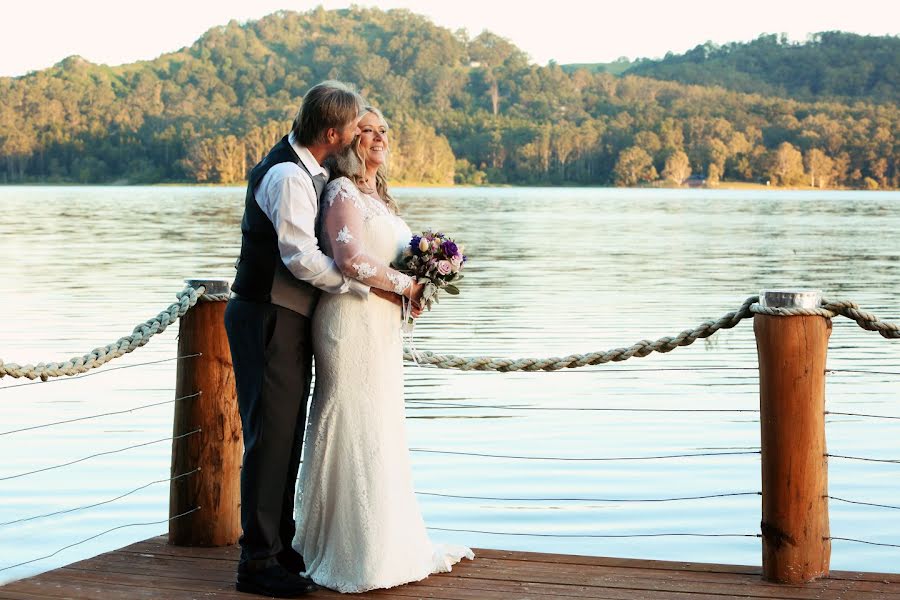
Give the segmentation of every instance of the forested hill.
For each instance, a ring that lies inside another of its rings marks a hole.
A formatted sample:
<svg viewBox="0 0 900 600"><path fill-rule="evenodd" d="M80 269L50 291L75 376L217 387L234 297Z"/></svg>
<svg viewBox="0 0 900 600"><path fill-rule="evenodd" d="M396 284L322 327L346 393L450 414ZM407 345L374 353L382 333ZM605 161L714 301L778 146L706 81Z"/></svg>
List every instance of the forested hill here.
<svg viewBox="0 0 900 600"><path fill-rule="evenodd" d="M409 11L354 8L330 11L319 8L306 13L280 12L246 24L233 23L210 30L191 46L153 60L116 67L101 66L73 56L48 69L17 78L0 78L0 182L242 182L247 171L287 129L305 90L322 79L335 78L355 83L372 103L383 109L392 125L391 177L394 181L590 185L635 185L665 179L678 184L694 173L713 185L721 178L779 184L883 188L900 186L900 107L886 103L805 103L779 97L580 69L570 73L555 65L537 67L514 44L487 32L473 38L438 26Z"/></svg>
<svg viewBox="0 0 900 600"><path fill-rule="evenodd" d="M896 104L900 99L900 37L890 36L876 37L834 31L815 34L808 42L792 43L782 36L764 35L749 43L733 43L722 46L706 43L680 55L669 54L663 60L640 60L630 67L625 73L701 85L719 85L736 91L793 97L800 100L857 100Z"/></svg>

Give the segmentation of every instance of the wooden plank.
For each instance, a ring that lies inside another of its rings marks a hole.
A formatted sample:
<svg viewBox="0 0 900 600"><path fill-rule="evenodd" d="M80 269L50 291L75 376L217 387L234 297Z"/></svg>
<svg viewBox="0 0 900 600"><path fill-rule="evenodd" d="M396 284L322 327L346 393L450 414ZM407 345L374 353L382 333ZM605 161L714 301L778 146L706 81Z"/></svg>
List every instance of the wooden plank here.
<svg viewBox="0 0 900 600"><path fill-rule="evenodd" d="M785 588L797 588L797 597L814 597L818 589L825 586L825 579L808 584L798 585L777 584L763 581L756 575L750 576L725 573L706 573L698 571L684 572L653 569L643 569L636 567L626 569L600 566L585 567L578 565L502 560L487 558L478 558L473 565L472 570L481 570L485 573L509 573L513 578L521 579L532 574L551 577L561 577L571 582L587 573L593 578L598 578L606 584L618 581L627 582L637 579L650 583L662 581L675 580L684 585L705 585L711 589L715 585L727 585L754 586L758 595L763 597L776 592L781 594ZM856 591L877 592L881 594L900 594L900 585L888 581L846 581L847 588ZM486 576L479 572L479 576Z"/></svg>
<svg viewBox="0 0 900 600"><path fill-rule="evenodd" d="M624 575L613 570L602 571L598 568L588 569L577 566L517 562L514 566L492 564L489 558L474 562L472 567L458 572L457 577L500 578L511 581L526 581L534 583L564 583L598 587L641 590L646 592L663 589L675 592L697 593L702 592L723 594L736 598L792 598L813 600L824 597L823 590L827 589L823 582L789 586L768 584L755 578L727 581L699 581L685 579L673 572L668 575L658 574L654 576ZM874 584L882 587L871 591L857 590L860 599L875 596L900 600L900 589L894 584ZM891 585L895 593L891 593Z"/></svg>
<svg viewBox="0 0 900 600"><path fill-rule="evenodd" d="M723 600L727 598L745 600L900 600L900 576L874 573L837 572L835 577L801 585L780 585L761 581L759 567L610 558L476 549L476 560L459 562L451 573L434 575L425 580L386 590L376 590L356 597L384 600L409 600L416 597L432 600L548 600L552 598L612 600ZM201 597L213 600L248 600L248 595L237 593L233 588L238 552L236 545L222 548L188 548L167 545L165 535L0 588L0 600L19 600L153 598L176 600ZM309 595L313 598L339 598L338 594L325 590Z"/></svg>

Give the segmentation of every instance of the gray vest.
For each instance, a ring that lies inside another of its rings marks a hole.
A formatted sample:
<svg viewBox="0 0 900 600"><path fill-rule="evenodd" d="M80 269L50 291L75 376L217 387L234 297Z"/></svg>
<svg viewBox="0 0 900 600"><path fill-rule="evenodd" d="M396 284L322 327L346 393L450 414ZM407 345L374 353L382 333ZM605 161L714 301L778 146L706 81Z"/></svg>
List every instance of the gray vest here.
<svg viewBox="0 0 900 600"><path fill-rule="evenodd" d="M313 313L320 291L309 284L294 277L282 262L277 243L277 235L274 226L256 202L255 191L264 176L274 165L286 162L292 162L300 166L312 179L318 198L321 194L325 184L321 177L313 177L302 163L285 136L268 154L264 159L251 170L245 202L245 209L241 224L242 234L241 254L236 263L237 273L231 289L245 299L261 302L270 302L309 317Z"/></svg>

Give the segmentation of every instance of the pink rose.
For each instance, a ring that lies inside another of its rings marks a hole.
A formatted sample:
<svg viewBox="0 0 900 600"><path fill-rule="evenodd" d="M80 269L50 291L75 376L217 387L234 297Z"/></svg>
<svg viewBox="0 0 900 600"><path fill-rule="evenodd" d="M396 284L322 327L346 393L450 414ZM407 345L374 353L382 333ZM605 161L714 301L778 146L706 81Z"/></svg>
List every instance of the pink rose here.
<svg viewBox="0 0 900 600"><path fill-rule="evenodd" d="M438 262L437 269L438 274L442 275L446 275L450 274L452 270L452 266L450 262L446 260L442 260Z"/></svg>

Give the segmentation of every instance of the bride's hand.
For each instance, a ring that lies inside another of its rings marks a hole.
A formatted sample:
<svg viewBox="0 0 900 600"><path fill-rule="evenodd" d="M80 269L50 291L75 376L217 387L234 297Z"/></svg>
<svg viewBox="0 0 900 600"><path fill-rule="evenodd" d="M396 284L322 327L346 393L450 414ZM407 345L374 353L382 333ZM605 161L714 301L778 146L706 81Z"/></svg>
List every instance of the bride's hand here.
<svg viewBox="0 0 900 600"><path fill-rule="evenodd" d="M415 304L413 305L419 305L424 291L424 285L419 283L413 279L408 287L404 290L403 295L405 296Z"/></svg>
<svg viewBox="0 0 900 600"><path fill-rule="evenodd" d="M424 285L412 280L409 287L404 291L403 295L412 302L411 311L411 315L413 318L417 318L421 315L423 308L421 304L421 300L424 289Z"/></svg>

